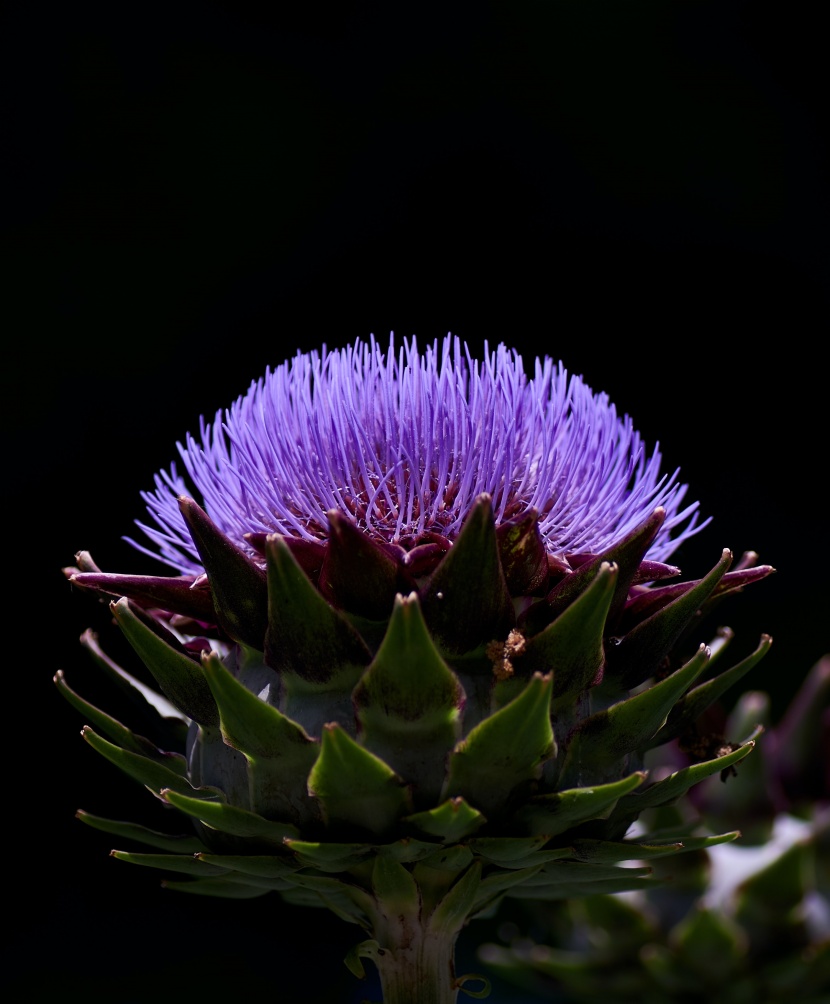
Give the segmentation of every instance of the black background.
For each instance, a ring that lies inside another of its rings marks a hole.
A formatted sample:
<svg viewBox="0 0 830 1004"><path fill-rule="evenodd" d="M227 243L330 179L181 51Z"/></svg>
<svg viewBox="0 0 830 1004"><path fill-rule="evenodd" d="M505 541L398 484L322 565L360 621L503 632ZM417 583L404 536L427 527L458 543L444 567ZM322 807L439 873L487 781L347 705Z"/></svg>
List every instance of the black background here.
<svg viewBox="0 0 830 1004"><path fill-rule="evenodd" d="M674 556L690 577L706 573L724 548L756 551L779 571L721 608L743 652L769 631L774 647L746 684L772 693L776 716L828 644L826 562L827 135L819 98L826 84L820 33L796 4L572 0L559 3L460 3L431 8L380 4L300 5L292 15L243 3L19 5L6 15L2 41L6 99L3 273L7 284L3 379L11 442L6 478L7 600L12 610L5 655L6 869L15 900L2 975L19 1001L85 998L92 1004L132 1004L261 993L287 1004L369 997L339 962L361 933L319 911L290 911L269 897L249 903L197 900L160 889L157 875L108 858L111 840L74 820L75 808L157 822L152 796L134 788L79 739L82 722L50 682L58 667L91 700L100 682L76 640L87 625L108 632L104 608L72 591L59 570L84 548L108 571L161 570L120 540L144 514L139 494L175 456L175 442L295 351L393 332L425 343L452 331L478 351L485 340L557 358L611 398L690 486L712 524ZM461 949L461 969L476 968L471 943ZM501 986L499 1004L522 999Z"/></svg>

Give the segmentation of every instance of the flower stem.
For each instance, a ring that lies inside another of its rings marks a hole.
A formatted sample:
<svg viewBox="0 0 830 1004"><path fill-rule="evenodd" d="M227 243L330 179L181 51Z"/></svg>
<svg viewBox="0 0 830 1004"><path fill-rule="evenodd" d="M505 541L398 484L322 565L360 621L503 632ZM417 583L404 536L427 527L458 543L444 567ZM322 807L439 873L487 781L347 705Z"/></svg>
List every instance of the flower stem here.
<svg viewBox="0 0 830 1004"><path fill-rule="evenodd" d="M407 938L392 948L380 948L372 955L379 972L383 996L383 1004L456 1004L458 991L454 969L454 954L456 937L424 931L420 924L407 923Z"/></svg>

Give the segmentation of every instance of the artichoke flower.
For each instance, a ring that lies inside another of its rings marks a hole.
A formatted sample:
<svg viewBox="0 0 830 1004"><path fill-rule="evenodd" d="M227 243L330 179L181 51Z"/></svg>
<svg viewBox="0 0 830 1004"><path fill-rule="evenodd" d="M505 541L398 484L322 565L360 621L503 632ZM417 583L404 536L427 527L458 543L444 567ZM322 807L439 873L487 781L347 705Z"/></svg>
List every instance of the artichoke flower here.
<svg viewBox="0 0 830 1004"><path fill-rule="evenodd" d="M730 635L722 630L708 645L694 636L702 613L773 571L749 551L737 563L728 549L700 579L684 580L668 560L679 545L705 526L676 476L662 473L659 449L648 451L628 416L548 357L526 373L520 356L501 345L478 362L457 337L419 351L415 339L383 349L373 338L341 350L301 353L266 374L230 407L179 445L182 473L174 466L157 474L137 548L161 560L174 574L136 575L102 572L84 550L64 572L75 586L100 597L154 682L151 689L103 651L91 630L81 638L98 665L133 698L133 720L123 723L82 699L58 672L59 691L87 718L82 734L90 746L189 822L188 832L169 832L80 812L79 819L133 847L112 851L117 859L180 875L165 886L200 895L245 899L276 892L290 903L327 908L366 934L344 961L360 977L367 958L378 968L385 1004L444 1004L487 993L485 978L454 973L455 939L472 918L493 916L504 897L568 899L648 886L654 880L648 860L732 841L736 832L651 840L627 835L642 811L675 802L702 779L731 769L752 751L754 739L709 754L654 781L644 767L645 757L690 729L709 705L761 660L772 642L766 635L734 665L722 666Z"/></svg>

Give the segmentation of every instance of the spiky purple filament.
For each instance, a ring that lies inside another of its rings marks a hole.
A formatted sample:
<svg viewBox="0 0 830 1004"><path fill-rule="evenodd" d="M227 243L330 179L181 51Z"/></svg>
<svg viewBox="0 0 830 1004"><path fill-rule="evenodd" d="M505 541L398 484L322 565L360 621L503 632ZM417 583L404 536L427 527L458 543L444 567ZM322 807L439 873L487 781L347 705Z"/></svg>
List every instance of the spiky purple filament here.
<svg viewBox="0 0 830 1004"><path fill-rule="evenodd" d="M485 343L484 361L475 361L460 340L449 335L420 354L414 337L396 350L393 335L385 354L374 337L341 350L301 353L267 373L211 423L200 420L200 436L177 444L184 467L211 518L230 538L245 547L244 533L277 533L312 540L328 537L327 510L338 509L350 515L359 527L376 537L410 546L433 532L453 540L479 494L491 494L497 523L537 508L541 534L551 555L602 551L642 522L660 504L668 515L647 557L664 561L684 539L699 531L696 502L680 510L687 486L660 472L659 443L649 457L628 416L620 418L606 394L598 394L548 357L536 360L532 378L526 375L520 354L501 345L492 353ZM180 494L194 494L174 465L155 476L156 491L141 493L156 527L138 523L157 551L129 542L183 573L202 568L176 501Z"/></svg>

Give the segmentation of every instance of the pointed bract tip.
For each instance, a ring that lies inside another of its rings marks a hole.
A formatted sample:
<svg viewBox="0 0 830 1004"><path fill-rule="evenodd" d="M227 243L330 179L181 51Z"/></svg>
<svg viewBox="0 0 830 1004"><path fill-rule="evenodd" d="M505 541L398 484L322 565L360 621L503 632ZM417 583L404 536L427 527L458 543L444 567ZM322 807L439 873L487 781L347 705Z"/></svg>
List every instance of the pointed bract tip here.
<svg viewBox="0 0 830 1004"><path fill-rule="evenodd" d="M362 532L355 522L348 515L336 508L327 510L326 515L329 524L329 528L332 533L342 532L346 527L351 526L355 528L358 532Z"/></svg>
<svg viewBox="0 0 830 1004"><path fill-rule="evenodd" d="M93 560L88 550L80 550L74 554L78 571L87 572L100 572L101 570Z"/></svg>

